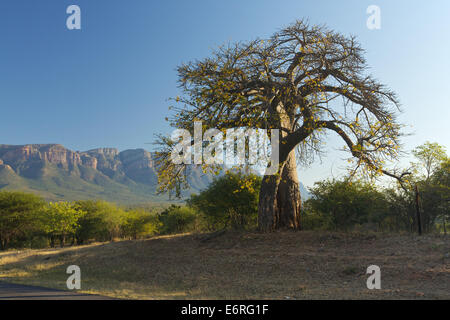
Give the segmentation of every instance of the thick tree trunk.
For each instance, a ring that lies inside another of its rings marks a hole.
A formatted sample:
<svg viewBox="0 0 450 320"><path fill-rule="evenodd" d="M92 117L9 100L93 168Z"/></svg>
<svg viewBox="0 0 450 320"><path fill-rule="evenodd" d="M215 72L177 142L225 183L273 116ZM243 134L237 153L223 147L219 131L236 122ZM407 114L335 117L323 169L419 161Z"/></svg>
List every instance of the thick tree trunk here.
<svg viewBox="0 0 450 320"><path fill-rule="evenodd" d="M270 176L264 176L261 187L260 192L258 212L258 226L261 232L268 232L283 228L300 229L300 219L301 201L296 163L295 148L280 145L279 174ZM293 112L288 112L281 103L277 108L279 115L279 122L278 126L284 129L281 133L281 138L285 137L294 127L295 117ZM286 148L291 148L291 150L285 149Z"/></svg>
<svg viewBox="0 0 450 320"><path fill-rule="evenodd" d="M295 154L295 149L289 155L288 159L282 171L281 178L277 192L277 203L279 219L278 228L300 229L301 227L300 215L301 207L301 199Z"/></svg>
<svg viewBox="0 0 450 320"><path fill-rule="evenodd" d="M258 213L258 226L259 230L265 232L269 232L273 231L278 228L279 217L278 213L277 198L277 193L280 180L280 174L274 175L265 175L262 181L259 198Z"/></svg>
<svg viewBox="0 0 450 320"><path fill-rule="evenodd" d="M295 151L292 151L285 163L280 165L281 174L264 176L260 191L258 211L258 226L260 231L269 232L279 229L285 228L294 229L300 229L301 226L300 221L301 199L297 171L296 166Z"/></svg>

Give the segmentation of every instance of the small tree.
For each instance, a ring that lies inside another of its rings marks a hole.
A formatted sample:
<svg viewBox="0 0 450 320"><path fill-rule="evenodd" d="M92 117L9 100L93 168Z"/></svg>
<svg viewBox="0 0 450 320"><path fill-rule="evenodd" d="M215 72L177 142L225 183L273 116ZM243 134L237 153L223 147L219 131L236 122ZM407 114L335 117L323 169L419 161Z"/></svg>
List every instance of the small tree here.
<svg viewBox="0 0 450 320"><path fill-rule="evenodd" d="M445 147L442 146L437 143L432 143L428 141L427 142L419 146L412 151L413 154L417 160L415 164L419 171L425 171L425 180L428 181L432 175L441 165L447 158Z"/></svg>
<svg viewBox="0 0 450 320"><path fill-rule="evenodd" d="M398 188L391 188L384 190L384 192L387 203L386 208L389 218L388 230L393 231L399 231L401 230L409 232L414 232L417 218L416 211L414 203L414 195L411 190Z"/></svg>
<svg viewBox="0 0 450 320"><path fill-rule="evenodd" d="M212 229L224 228L228 227L237 228L244 228L250 226L256 226L259 191L261 183L261 178L254 174L245 175L240 172L227 172L226 174L214 180L207 189L203 191L198 195L192 195L188 202L189 205L194 207L204 214L206 220Z"/></svg>
<svg viewBox="0 0 450 320"><path fill-rule="evenodd" d="M78 220L79 226L76 232L75 237L76 235L77 244L82 244L92 239L100 241L104 241L109 238L106 223L106 216L108 213L108 207L105 203L101 201L87 200L76 201L76 205L86 213Z"/></svg>
<svg viewBox="0 0 450 320"><path fill-rule="evenodd" d="M159 214L159 218L161 222L161 234L169 234L186 232L193 231L195 222L198 217L194 210L188 207L184 206L171 205L171 206Z"/></svg>
<svg viewBox="0 0 450 320"><path fill-rule="evenodd" d="M0 250L6 250L11 240L18 237L37 230L40 226L40 215L45 204L45 202L39 197L35 195L18 192L1 191L0 194Z"/></svg>
<svg viewBox="0 0 450 320"><path fill-rule="evenodd" d="M113 203L103 202L102 205L106 213L104 219L105 227L108 233L108 240L112 241L116 238L121 236L121 226L123 225L126 212L115 204Z"/></svg>
<svg viewBox="0 0 450 320"><path fill-rule="evenodd" d="M59 238L61 247L64 247L67 236L75 236L76 231L79 226L79 219L86 213L73 203L65 202L50 202L44 212L44 228L48 235L50 236L51 246L54 247L56 238Z"/></svg>
<svg viewBox="0 0 450 320"><path fill-rule="evenodd" d="M438 203L439 203L438 207L437 207L439 211L438 216L441 220L444 233L447 234L447 228L446 224L450 219L450 159L448 158L442 162L440 167L434 173L432 178L433 182L436 187L436 192L439 197Z"/></svg>
<svg viewBox="0 0 450 320"><path fill-rule="evenodd" d="M420 189L423 224L425 231L431 231L431 229L435 227L437 222L441 222L445 233L446 231L446 222L450 217L450 160L444 157L441 163L434 167L430 175L424 180L418 182Z"/></svg>
<svg viewBox="0 0 450 320"><path fill-rule="evenodd" d="M146 211L142 209L135 209L126 212L121 227L123 236L132 238L133 239L138 239L139 237L152 235L158 232L159 228L161 224L156 214Z"/></svg>
<svg viewBox="0 0 450 320"><path fill-rule="evenodd" d="M98 241L103 241L112 240L116 237L120 236L120 232L121 226L125 212L114 204L105 201L83 200L75 202L77 206L86 213L86 214L81 217L79 221L79 228L77 229L76 236L78 244L81 244L89 240L94 239Z"/></svg>
<svg viewBox="0 0 450 320"><path fill-rule="evenodd" d="M445 148L437 143L426 142L426 143L415 148L412 153L417 160L411 164L414 169L412 174L409 174L407 178L399 180L400 189L396 192L404 199L392 203L398 208L403 207L413 225L417 227L419 234L423 231L431 231L434 227L439 217L445 220L446 216L443 212L448 208L448 201L449 197L448 186L448 180L446 177L446 164L449 161L445 151Z"/></svg>

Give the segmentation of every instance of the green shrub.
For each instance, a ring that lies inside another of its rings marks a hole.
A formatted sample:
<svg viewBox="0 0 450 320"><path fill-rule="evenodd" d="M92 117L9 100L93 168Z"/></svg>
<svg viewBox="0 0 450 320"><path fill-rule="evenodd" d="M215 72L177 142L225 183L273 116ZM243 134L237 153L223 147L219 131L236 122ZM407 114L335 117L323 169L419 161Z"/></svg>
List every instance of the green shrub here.
<svg viewBox="0 0 450 320"><path fill-rule="evenodd" d="M4 250L7 249L12 242L17 246L24 238L27 239L35 233L40 231L42 226L41 214L45 204L44 200L38 196L21 192L2 191L0 194L0 249Z"/></svg>
<svg viewBox="0 0 450 320"><path fill-rule="evenodd" d="M327 180L316 183L314 188L311 189L312 193L312 198L305 201L304 228L310 227L319 229L338 230L349 231L357 226L370 225L374 225L380 226L388 214L387 209L388 203L384 195L376 189L373 185L360 181L356 181L352 182L344 180Z"/></svg>
<svg viewBox="0 0 450 320"><path fill-rule="evenodd" d="M121 226L122 236L134 239L150 236L156 234L159 230L161 223L158 217L155 213L149 212L142 209L135 209L126 212Z"/></svg>
<svg viewBox="0 0 450 320"><path fill-rule="evenodd" d="M321 214L305 208L302 210L301 219L301 225L303 230L328 230L332 229L332 222L329 216L325 216Z"/></svg>
<svg viewBox="0 0 450 320"><path fill-rule="evenodd" d="M60 245L64 247L67 237L74 236L79 226L79 220L85 213L75 204L67 202L50 202L46 207L43 213L44 226L43 227L44 231L49 235L52 247L54 246L56 237L60 240Z"/></svg>
<svg viewBox="0 0 450 320"><path fill-rule="evenodd" d="M261 177L253 174L245 175L242 173L227 172L226 174L214 180L207 189L203 191L198 195L192 195L188 201L188 205L200 211L203 215L209 230L220 229L230 227L235 229L239 229L255 227L257 222L259 191L261 183Z"/></svg>
<svg viewBox="0 0 450 320"><path fill-rule="evenodd" d="M195 223L198 216L193 209L185 206L181 207L182 206L171 205L168 209L165 210L159 215L159 219L161 223L161 234L170 234L177 233L190 232L195 230Z"/></svg>
<svg viewBox="0 0 450 320"><path fill-rule="evenodd" d="M85 212L85 214L79 221L79 227L77 230L76 235L77 243L82 244L92 240L99 241L108 241L121 236L121 227L123 219L125 215L125 211L114 204L103 201L84 200L82 201L77 201L76 204L79 208Z"/></svg>

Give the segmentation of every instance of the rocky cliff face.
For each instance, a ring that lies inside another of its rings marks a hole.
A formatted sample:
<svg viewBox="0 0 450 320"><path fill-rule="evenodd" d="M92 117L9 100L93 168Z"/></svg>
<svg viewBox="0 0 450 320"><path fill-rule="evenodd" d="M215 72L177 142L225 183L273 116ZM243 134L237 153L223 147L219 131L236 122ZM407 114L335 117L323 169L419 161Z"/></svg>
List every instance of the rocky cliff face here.
<svg viewBox="0 0 450 320"><path fill-rule="evenodd" d="M33 145L24 145L20 146L6 145L0 145L0 159L5 163L9 165L13 168L17 168L29 162L46 162L66 168L72 167L80 165L84 165L95 169L96 165L96 160L89 157L84 156L83 153L75 152L67 149L61 145L57 144L52 144L46 145L37 144Z"/></svg>
<svg viewBox="0 0 450 320"><path fill-rule="evenodd" d="M69 150L58 144L36 144L19 146L7 145L0 145L0 164L8 165L19 175L31 168L43 168L48 164L55 165L64 170L73 170L79 167L83 167L97 170L109 177L113 177L119 175L124 175L133 180L148 184L154 184L156 175L154 168L153 161L151 153L143 149L127 150L120 152L114 148L101 148L82 152Z"/></svg>
<svg viewBox="0 0 450 320"><path fill-rule="evenodd" d="M157 182L157 175L153 158L151 153L143 149L127 150L120 152L114 148L100 148L82 152L70 150L59 144L32 144L28 145L0 145L0 189L23 190L28 191L33 190L51 200L68 200L100 198L111 201L124 202L164 201L169 200L156 194ZM207 186L212 179L198 173L192 175L191 191L197 192Z"/></svg>

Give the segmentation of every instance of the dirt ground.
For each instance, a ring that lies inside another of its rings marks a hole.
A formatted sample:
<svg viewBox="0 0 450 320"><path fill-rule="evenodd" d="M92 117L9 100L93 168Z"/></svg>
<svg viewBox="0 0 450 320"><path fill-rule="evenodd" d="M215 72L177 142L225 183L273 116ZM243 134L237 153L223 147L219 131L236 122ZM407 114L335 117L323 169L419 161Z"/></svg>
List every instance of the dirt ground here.
<svg viewBox="0 0 450 320"><path fill-rule="evenodd" d="M81 269L82 292L131 299L450 299L450 236L434 235L396 235L380 234L316 232L311 231L291 232L286 231L268 234L254 233L228 232L211 239L206 235L180 235L133 241L125 241L59 249L9 251L0 253L0 280L62 289L66 289L66 268L70 265L78 265ZM369 265L378 265L381 269L381 290L369 290L366 285L367 277L366 270Z"/></svg>

